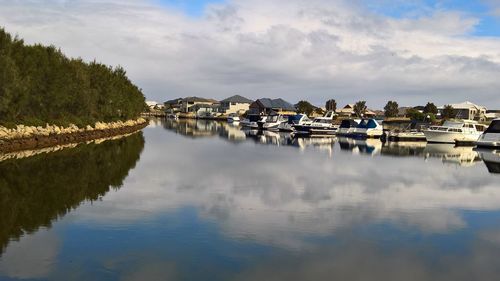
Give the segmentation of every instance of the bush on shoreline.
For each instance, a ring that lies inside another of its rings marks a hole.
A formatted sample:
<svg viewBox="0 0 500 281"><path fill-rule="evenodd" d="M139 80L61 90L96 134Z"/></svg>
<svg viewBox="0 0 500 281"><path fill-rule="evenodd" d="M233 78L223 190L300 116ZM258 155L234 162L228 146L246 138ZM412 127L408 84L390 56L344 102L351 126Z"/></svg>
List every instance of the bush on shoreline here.
<svg viewBox="0 0 500 281"><path fill-rule="evenodd" d="M125 70L121 67L113 68L94 61L89 63L85 62L81 59L70 59L53 46L46 47L38 44L30 46L24 44L23 40L13 37L0 27L0 125L11 128L18 124L37 126L43 126L48 123L63 126L74 124L80 127L88 125L94 125L97 121L108 122L123 120L136 119L144 109L145 99L140 89L127 78Z"/></svg>

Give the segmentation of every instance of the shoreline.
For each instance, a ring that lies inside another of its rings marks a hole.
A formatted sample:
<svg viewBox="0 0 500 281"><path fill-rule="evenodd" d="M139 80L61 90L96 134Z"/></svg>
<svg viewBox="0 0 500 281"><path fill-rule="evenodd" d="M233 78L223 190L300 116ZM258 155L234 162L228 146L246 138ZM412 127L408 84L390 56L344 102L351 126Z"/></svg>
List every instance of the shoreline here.
<svg viewBox="0 0 500 281"><path fill-rule="evenodd" d="M132 133L141 130L149 124L145 118L138 118L140 119L121 122L102 123L98 122L94 127L87 126L84 130L75 126L67 128L60 128L56 126L49 126L42 128L19 126L14 130L10 130L10 135L4 133L0 138L0 153L7 153L25 150L37 149L69 144L85 142L105 138Z"/></svg>

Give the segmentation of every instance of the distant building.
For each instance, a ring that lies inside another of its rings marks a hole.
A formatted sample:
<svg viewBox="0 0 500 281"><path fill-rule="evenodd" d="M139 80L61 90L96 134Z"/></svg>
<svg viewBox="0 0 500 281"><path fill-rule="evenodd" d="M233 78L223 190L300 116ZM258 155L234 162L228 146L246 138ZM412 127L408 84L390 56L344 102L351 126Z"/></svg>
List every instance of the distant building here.
<svg viewBox="0 0 500 281"><path fill-rule="evenodd" d="M166 112L171 114L173 113L177 113L181 111L182 98L179 98L175 99L164 102L164 107Z"/></svg>
<svg viewBox="0 0 500 281"><path fill-rule="evenodd" d="M164 106L163 105L158 103L155 101L146 101L147 106L151 109L155 109L159 110L164 108Z"/></svg>
<svg viewBox="0 0 500 281"><path fill-rule="evenodd" d="M485 107L477 105L471 102L467 101L466 102L455 104L448 104L453 107L454 111L455 118L462 119L477 120L482 121L486 120L486 113L487 109ZM439 113L442 114L442 112L445 106L443 106L438 108Z"/></svg>
<svg viewBox="0 0 500 281"><path fill-rule="evenodd" d="M296 113L296 108L290 103L280 98L277 99L261 98L252 103L249 107L252 114L269 114L273 112L287 114L292 114Z"/></svg>
<svg viewBox="0 0 500 281"><path fill-rule="evenodd" d="M348 104L341 109L337 111L337 114L342 117L356 117L356 114L354 110L354 104ZM367 109L364 114L363 117L367 117L372 118L378 115L377 114L377 113L369 109Z"/></svg>
<svg viewBox="0 0 500 281"><path fill-rule="evenodd" d="M215 100L197 97L186 97L188 98L183 98L180 103L180 111L184 113L192 112L196 111L194 109L190 110L190 108L196 105L210 105L219 104L219 102Z"/></svg>
<svg viewBox="0 0 500 281"><path fill-rule="evenodd" d="M247 111L249 110L250 106L253 102L253 101L242 96L238 95L235 95L220 101L220 112L226 114L230 114L234 113L239 114L243 114Z"/></svg>

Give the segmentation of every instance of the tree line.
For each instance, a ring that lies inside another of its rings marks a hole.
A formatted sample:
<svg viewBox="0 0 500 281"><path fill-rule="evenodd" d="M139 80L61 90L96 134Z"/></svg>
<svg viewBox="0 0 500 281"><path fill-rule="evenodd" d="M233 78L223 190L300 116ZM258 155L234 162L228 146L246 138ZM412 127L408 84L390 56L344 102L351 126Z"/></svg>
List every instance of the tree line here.
<svg viewBox="0 0 500 281"><path fill-rule="evenodd" d="M406 108L404 112L400 112L399 104L395 101L388 101L384 108L384 116L388 118L397 117L402 115L416 121L429 121L433 122L437 119L438 109L435 103L429 102L424 106L420 108L418 107ZM303 113L309 115L313 112L319 113L320 108L317 108L307 101L301 100L296 106L299 113ZM368 108L365 101L358 101L353 106L354 115L360 118L364 116L368 110ZM441 119L450 119L455 118L455 109L450 105L445 105L441 113ZM325 104L325 109L328 111L337 111L337 103L335 99L329 99Z"/></svg>
<svg viewBox="0 0 500 281"><path fill-rule="evenodd" d="M74 124L80 126L91 125L98 121L106 122L136 118L145 109L145 99L140 89L129 80L124 69L119 66L114 68L95 61L88 63L79 58L73 59L66 57L60 50L53 46L31 45L25 45L23 40L12 36L0 27L0 125L12 127L17 124L34 125L43 125L47 123L61 125Z"/></svg>

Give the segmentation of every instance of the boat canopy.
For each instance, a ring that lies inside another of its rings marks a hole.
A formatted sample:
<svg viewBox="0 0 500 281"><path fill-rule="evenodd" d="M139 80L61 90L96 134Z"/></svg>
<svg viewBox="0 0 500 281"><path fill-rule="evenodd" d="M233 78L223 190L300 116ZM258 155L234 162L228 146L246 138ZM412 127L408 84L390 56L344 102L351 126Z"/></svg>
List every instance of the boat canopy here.
<svg viewBox="0 0 500 281"><path fill-rule="evenodd" d="M359 123L352 119L344 119L346 120L342 120L340 127L341 128L352 128L357 127Z"/></svg>
<svg viewBox="0 0 500 281"><path fill-rule="evenodd" d="M288 116L288 123L291 124L298 124L303 117L304 117L304 114L298 114L296 115L292 115Z"/></svg>
<svg viewBox="0 0 500 281"><path fill-rule="evenodd" d="M261 117L260 115L256 115L252 114L253 115L248 115L247 117L250 122L255 122L259 121Z"/></svg>
<svg viewBox="0 0 500 281"><path fill-rule="evenodd" d="M498 120L493 120L492 122L485 132L486 133L500 133L500 119L496 119Z"/></svg>
<svg viewBox="0 0 500 281"><path fill-rule="evenodd" d="M378 127L379 125L376 120L372 119L365 119L361 121L357 127L357 128L366 129L374 129Z"/></svg>

